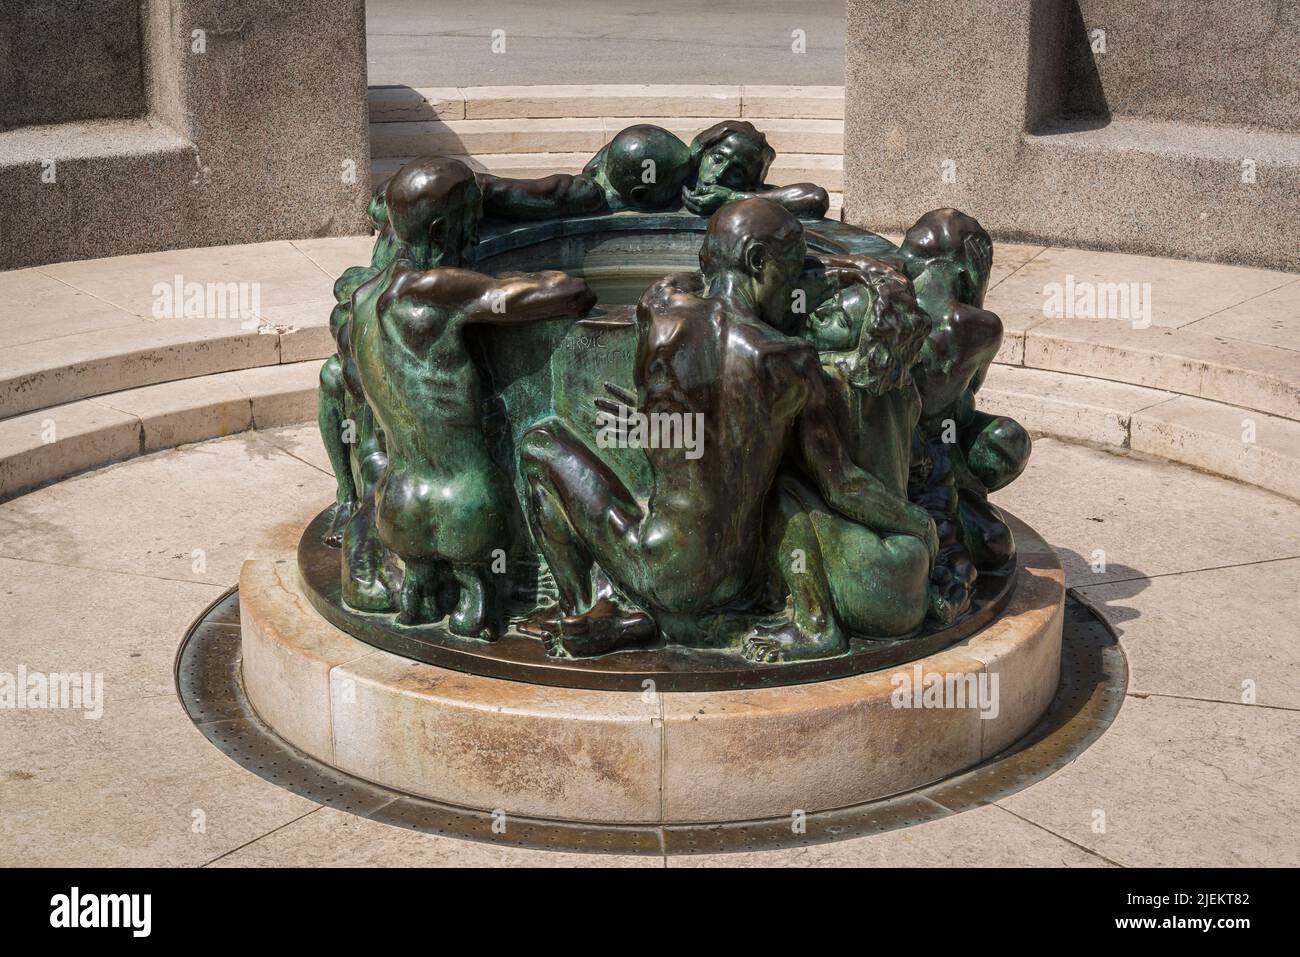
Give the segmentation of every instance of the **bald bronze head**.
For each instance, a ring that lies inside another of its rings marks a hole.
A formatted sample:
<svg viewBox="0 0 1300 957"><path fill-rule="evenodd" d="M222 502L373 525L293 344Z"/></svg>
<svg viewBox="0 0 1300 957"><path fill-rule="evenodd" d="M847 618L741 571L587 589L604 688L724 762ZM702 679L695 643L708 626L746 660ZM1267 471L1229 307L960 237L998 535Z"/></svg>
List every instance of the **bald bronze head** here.
<svg viewBox="0 0 1300 957"><path fill-rule="evenodd" d="M606 180L627 206L642 210L659 210L671 207L678 201L680 190L690 171L690 152L686 144L668 130L649 124L640 124L622 129L610 142L605 150L604 173Z"/></svg>
<svg viewBox="0 0 1300 957"><path fill-rule="evenodd" d="M982 303L992 262L992 241L978 221L956 209L942 208L925 213L907 232L899 248L905 258L907 273L914 279L933 264L938 263L941 268L955 273L959 299L978 306Z"/></svg>
<svg viewBox="0 0 1300 957"><path fill-rule="evenodd" d="M765 322L783 329L790 312L791 295L803 266L806 250L803 227L795 216L778 204L758 197L724 205L711 217L700 253L700 266L710 293L724 287L739 288Z"/></svg>
<svg viewBox="0 0 1300 957"><path fill-rule="evenodd" d="M978 221L954 208L942 208L927 212L907 231L904 242L915 255L925 258L931 258L942 255L950 255L961 252L963 243L967 236L980 234L984 232Z"/></svg>
<svg viewBox="0 0 1300 957"><path fill-rule="evenodd" d="M402 167L390 180L385 191L385 205L389 223L400 246L399 258L414 260L422 268L473 263L481 208L481 192L472 170L460 161L441 157L416 159Z"/></svg>

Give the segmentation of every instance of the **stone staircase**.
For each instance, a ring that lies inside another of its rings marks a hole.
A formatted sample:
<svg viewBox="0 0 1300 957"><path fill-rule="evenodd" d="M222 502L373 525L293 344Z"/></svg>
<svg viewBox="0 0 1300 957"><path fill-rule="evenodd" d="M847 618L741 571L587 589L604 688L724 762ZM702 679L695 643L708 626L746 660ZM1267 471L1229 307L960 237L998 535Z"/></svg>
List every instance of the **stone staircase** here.
<svg viewBox="0 0 1300 957"><path fill-rule="evenodd" d="M1006 331L1001 351L980 394L981 408L1013 416L1036 432L1115 449L1150 454L1300 499L1300 275L1254 268L995 242L994 282L985 304L1002 317ZM1048 318L1043 308L1045 286L1075 277L1082 281L1147 281L1151 312L1145 329L1123 319Z"/></svg>
<svg viewBox="0 0 1300 957"><path fill-rule="evenodd" d="M0 299L13 305L0 319L0 501L86 470L150 452L231 433L314 420L318 366L333 350L327 327L333 278L347 266L367 261L372 240L364 236L191 249L51 265L0 273ZM988 306L1004 317L1004 345L981 393L981 408L1014 416L1034 432L1123 452L1149 454L1245 482L1300 501L1300 276L1277 271L998 242ZM1119 320L1053 319L1043 316L1043 286L1065 275L1152 278L1152 324L1143 330ZM151 306L158 286L179 274L197 281L259 282L261 303L255 320L155 318Z"/></svg>

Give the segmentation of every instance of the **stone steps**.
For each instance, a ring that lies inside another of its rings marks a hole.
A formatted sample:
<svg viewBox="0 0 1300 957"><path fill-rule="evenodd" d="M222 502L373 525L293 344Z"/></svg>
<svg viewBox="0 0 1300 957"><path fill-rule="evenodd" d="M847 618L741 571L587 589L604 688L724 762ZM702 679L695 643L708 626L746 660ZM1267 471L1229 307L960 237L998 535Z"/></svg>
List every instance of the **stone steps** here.
<svg viewBox="0 0 1300 957"><path fill-rule="evenodd" d="M239 320L201 320L160 323L142 322L122 328L61 337L7 349L0 370L0 415L8 417L105 394L176 380L183 380L253 367L324 357L334 350L328 330L328 309L324 309L314 325L286 333L242 329Z"/></svg>
<svg viewBox="0 0 1300 957"><path fill-rule="evenodd" d="M1294 420L1300 420L1300 354L1294 350L1200 333L1192 329L1133 329L1126 323L1112 320L1090 321L1077 320L1048 320L1023 332L1023 366L1112 380L1230 404Z"/></svg>
<svg viewBox="0 0 1300 957"><path fill-rule="evenodd" d="M211 374L133 389L43 409L0 421L0 502L63 478L139 455L248 430L294 424L315 418L320 361L316 360Z"/></svg>
<svg viewBox="0 0 1300 957"><path fill-rule="evenodd" d="M844 90L842 86L702 85L553 85L545 86L496 86L453 88L370 87L368 95L370 119L372 123L433 119L452 120L669 116L758 119L779 118L844 119Z"/></svg>
<svg viewBox="0 0 1300 957"><path fill-rule="evenodd" d="M79 472L141 454L250 429L313 420L319 359L223 372L136 388L34 411L0 422L0 501ZM981 409L1014 417L1033 432L1091 444L1146 453L1251 484L1300 501L1300 422L1224 403L1085 376L998 364L993 367L980 398Z"/></svg>
<svg viewBox="0 0 1300 957"><path fill-rule="evenodd" d="M273 421L314 418L315 367L334 350L327 329L332 278L345 267L368 259L371 238L351 237L184 250L64 264L0 273L0 295L11 307L0 321L0 490L2 496L125 457L246 428L286 388L292 412L275 412ZM985 390L986 407L1013 415L1044 434L1158 455L1300 498L1300 354L1293 348L1298 320L1292 307L1300 287L1285 273L1004 243L1002 269L988 302L1007 322L1006 341ZM1154 280L1154 325L1144 330L1120 320L1043 319L1041 285L1064 270L1080 276L1150 274ZM150 317L151 287L178 274L209 282L250 281L260 284L262 305L255 329L238 321ZM1255 441L1242 441L1252 427Z"/></svg>
<svg viewBox="0 0 1300 957"><path fill-rule="evenodd" d="M0 274L0 289L17 308L0 329L0 419L109 392L237 369L322 358L333 351L327 328L329 299L263 308L264 324L246 330L238 320L148 320L137 314L152 282L177 270L190 274L198 267L188 260L159 266L154 255L78 263L76 273L42 267L65 280L62 284L38 269ZM1003 317L1008 329L999 361L1013 365L1127 383L1224 403L1300 421L1300 355L1292 348L1200 331L1219 317L1196 321L1190 312L1183 327L1136 329L1120 320L1036 320L1014 299L1001 295L1011 280L990 292L989 305ZM278 293L265 278L263 298L271 303L298 295L328 295L330 273L367 258L370 239L328 240L341 249L312 272L319 284ZM1288 342L1287 300L1278 299L1269 306L1279 317L1272 322L1220 327L1232 333ZM86 277L104 275L131 292L119 295L120 309L96 297L116 294ZM247 258L271 260L281 271L288 266L275 259L277 244L242 247ZM232 246L186 253L220 262ZM1089 254L1104 262L1107 254ZM90 292L67 287L77 283Z"/></svg>
<svg viewBox="0 0 1300 957"><path fill-rule="evenodd" d="M1050 371L994 365L980 394L979 405L984 411L1012 416L1033 433L1148 454L1241 481L1300 501L1300 422L1232 405L1159 390Z"/></svg>
<svg viewBox="0 0 1300 957"><path fill-rule="evenodd" d="M9 308L0 318L0 420L32 411L133 388L247 368L323 358L334 351L328 328L334 277L347 266L368 261L373 240L363 236L192 249L65 263L0 273L0 298ZM202 287L244 283L259 292L254 318L185 318L183 308L162 314L173 318L154 318L158 289L173 289L177 277Z"/></svg>

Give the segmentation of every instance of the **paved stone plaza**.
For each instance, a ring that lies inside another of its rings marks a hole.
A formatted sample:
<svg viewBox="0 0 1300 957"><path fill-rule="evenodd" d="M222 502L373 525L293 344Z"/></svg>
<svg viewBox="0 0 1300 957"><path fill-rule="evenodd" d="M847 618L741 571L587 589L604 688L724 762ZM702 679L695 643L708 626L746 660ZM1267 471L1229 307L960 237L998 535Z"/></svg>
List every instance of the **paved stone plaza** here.
<svg viewBox="0 0 1300 957"><path fill-rule="evenodd" d="M0 13L16 67L0 79L0 833L0 867L570 866L1300 867L1300 161L1297 14L1265 3L1221 9L1175 0L1158 17L1122 0L915 5L911 0L729 0L701 2L309 0L272 12L226 0L93 0ZM738 442L670 496L651 463L641 498L577 442L556 444L556 421L617 388L623 365L555 345L570 327L544 326L544 362L498 328L459 337L490 294L436 303L431 288L462 264L491 274L561 268L591 282L636 281L631 300L602 286L562 300L606 307L587 328L632 344L626 380L657 399L699 370L732 405L702 403ZM775 423L798 389L734 343L792 325L771 268L799 274L798 217L814 254L865 250L890 262L803 266L816 314L859 326L857 349L819 343L814 320L799 326L829 369L814 392L845 377L863 441L850 453L842 420L809 442L808 405ZM960 733L894 725L884 660L920 667L926 641L964 676L1005 679L1003 724L939 703ZM617 312L644 289L637 256L693 270L703 194L723 202L700 260L705 284L664 299L715 310ZM790 584L772 541L812 515L868 530L871 546L828 551L817 525L815 585ZM617 572L626 536L600 557L601 535L660 497L687 515ZM31 703L16 673L102 678L102 709ZM510 571L433 547L457 508L468 540L499 519ZM870 518L789 492L837 456ZM834 586L867 582L881 608L917 612L894 630L847 623ZM418 323L387 312L413 262L424 272ZM820 818L828 843L786 837L789 800ZM614 182L663 142L668 179ZM1006 524L981 512L986 488L1018 531L1020 566L1006 563ZM355 488L336 482L323 440L362 421L363 437L330 441L335 462L352 461ZM530 823L525 838L495 840L480 825L499 814ZM655 591L708 577L737 570L732 591ZM633 691L645 671L704 684ZM406 569L399 617L385 610L398 557ZM601 575L626 608L578 595ZM760 564L783 591L759 601ZM875 696L845 694L836 682L861 678ZM625 839L618 854L573 851ZM892 549L909 536L911 574ZM375 491L401 472L403 495Z"/></svg>
<svg viewBox="0 0 1300 957"><path fill-rule="evenodd" d="M193 727L175 697L171 667L177 642L190 620L234 581L251 545L274 533L264 547L291 546L301 521L330 500L332 483L314 425L249 433L172 450L74 478L0 506L0 557L7 593L24 599L2 605L11 652L30 667L103 671L107 676L105 718L87 722L76 711L8 714L0 725L5 762L0 792L1 864L58 864L203 865L636 864L703 865L737 863L731 855L673 859L556 855L405 832L297 797L236 766ZM1286 838L1300 809L1300 774L1293 747L1300 730L1300 684L1295 677L1295 635L1284 621L1300 612L1300 510L1278 496L1177 466L1042 438L1026 478L1001 499L1054 543L1067 566L1067 581L1117 629L1133 672L1129 691L1116 723L1073 764L1037 785L986 808L864 839L753 856L778 864L1005 865L1300 865L1300 847ZM1085 563L1096 548L1107 548L1113 565L1094 576ZM1240 681L1258 680L1258 704L1240 703ZM1092 830L1096 809L1106 812L1105 834ZM194 549L206 554L206 570L194 572ZM194 812L203 812L205 832L192 832ZM1068 510L1056 500L1061 488L1070 489ZM1191 621L1177 609L1195 607Z"/></svg>
<svg viewBox="0 0 1300 957"><path fill-rule="evenodd" d="M98 722L69 711L8 712L0 722L4 785L0 790L0 863L102 864L468 864L541 863L711 865L750 859L783 863L1181 865L1300 863L1292 825L1300 811L1300 772L1295 753L1300 716L1294 620L1300 613L1300 507L1258 484L1285 482L1300 458L1279 432L1260 431L1260 443L1283 464L1253 474L1254 486L1132 451L1134 436L1157 435L1200 458L1230 438L1175 411L1182 402L1282 426L1297 389L1297 278L1284 273L1039 247L1001 246L989 303L1008 323L1008 346L988 385L988 405L1008 404L1039 435L1028 472L996 499L1038 530L1061 556L1070 588L1117 630L1131 673L1119 717L1095 744L1056 774L993 805L870 837L790 851L684 858L576 856L515 849L402 831L291 794L238 767L201 736L176 700L172 669L177 642L191 620L236 580L244 558L291 548L306 520L330 500L333 484L312 416L328 289L340 267L361 258L370 241L363 237L157 254L0 274L0 288L10 297L41 288L61 306L48 323L7 321L5 379L43 407L1 422L7 454L0 475L48 479L101 455L161 451L63 479L0 504L0 563L6 572L0 616L7 652L29 668L104 672L105 712ZM1158 388L1106 380L1126 373L1122 361L1074 375L1050 371L1054 348L1106 359L1103 324L1076 320L1071 333L1034 334L1042 325L1043 287L1060 273L1120 275L1156 277L1154 326L1170 345ZM248 274L263 271L263 331L200 329L148 315L153 277L178 270L211 281ZM39 458L40 441L25 446L19 431L79 416L82 445L70 438L63 458ZM1272 415L1217 402L1206 369L1234 368L1240 396L1258 394ZM1254 388L1242 358L1283 354L1267 388ZM151 354L123 348L145 334L171 347ZM60 375L57 357L79 356L80 375ZM1221 344L1219 361L1190 354L1207 340ZM124 430L133 452L104 443L112 430ZM1177 369L1201 361L1195 384ZM16 355L32 363L24 375L11 366ZM1141 425L1164 404L1176 412ZM95 359L95 343L116 345Z"/></svg>

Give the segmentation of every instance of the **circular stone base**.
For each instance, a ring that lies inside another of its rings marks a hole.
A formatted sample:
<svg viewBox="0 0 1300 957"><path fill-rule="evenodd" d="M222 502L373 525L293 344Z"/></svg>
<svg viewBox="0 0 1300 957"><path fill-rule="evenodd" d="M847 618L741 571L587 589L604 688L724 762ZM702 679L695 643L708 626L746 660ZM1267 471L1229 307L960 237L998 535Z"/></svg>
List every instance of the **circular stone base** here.
<svg viewBox="0 0 1300 957"><path fill-rule="evenodd" d="M1004 612L983 630L942 651L893 668L808 684L781 687L709 692L623 691L561 688L464 673L377 650L326 622L305 599L294 556L247 561L240 579L243 679L248 698L262 720L291 744L348 774L439 802L516 816L580 822L665 824L722 822L786 816L854 805L923 786L973 766L1007 747L1031 728L1051 702L1059 678L1064 595L1063 573L1051 549L1026 526L1010 518L1018 545L1017 582Z"/></svg>

